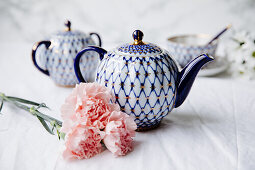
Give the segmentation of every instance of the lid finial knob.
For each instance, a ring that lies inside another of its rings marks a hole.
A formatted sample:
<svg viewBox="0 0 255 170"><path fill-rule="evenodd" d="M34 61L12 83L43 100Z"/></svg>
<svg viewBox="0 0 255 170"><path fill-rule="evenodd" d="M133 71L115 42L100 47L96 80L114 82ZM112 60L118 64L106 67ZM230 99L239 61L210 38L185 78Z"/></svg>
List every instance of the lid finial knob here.
<svg viewBox="0 0 255 170"><path fill-rule="evenodd" d="M142 31L138 30L135 30L133 33L134 42L133 45L144 45L145 43L141 40L143 39L143 35L144 35Z"/></svg>
<svg viewBox="0 0 255 170"><path fill-rule="evenodd" d="M68 19L65 23L66 28L65 31L71 31L71 23Z"/></svg>

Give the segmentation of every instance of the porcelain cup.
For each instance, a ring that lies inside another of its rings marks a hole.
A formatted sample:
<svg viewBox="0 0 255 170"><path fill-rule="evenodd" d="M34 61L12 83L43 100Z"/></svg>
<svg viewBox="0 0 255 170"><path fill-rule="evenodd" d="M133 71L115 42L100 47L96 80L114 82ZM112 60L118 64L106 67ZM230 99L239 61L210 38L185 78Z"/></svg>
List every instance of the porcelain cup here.
<svg viewBox="0 0 255 170"><path fill-rule="evenodd" d="M212 43L208 45L207 44L210 40L213 37L207 34L192 34L190 35L182 35L169 37L167 40L167 46L168 50L170 53L175 59L182 68L187 65L187 64L198 56L205 53L211 56L215 57L215 53L217 48L218 43L217 39Z"/></svg>

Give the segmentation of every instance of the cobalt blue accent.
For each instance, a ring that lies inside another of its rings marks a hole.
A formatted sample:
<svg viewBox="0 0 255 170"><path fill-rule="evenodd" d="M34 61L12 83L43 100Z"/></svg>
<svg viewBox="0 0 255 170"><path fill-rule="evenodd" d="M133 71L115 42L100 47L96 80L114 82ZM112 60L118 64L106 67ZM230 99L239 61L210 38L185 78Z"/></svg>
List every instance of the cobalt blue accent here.
<svg viewBox="0 0 255 170"><path fill-rule="evenodd" d="M71 29L71 23L68 19L65 23L65 25L68 29L69 32Z"/></svg>
<svg viewBox="0 0 255 170"><path fill-rule="evenodd" d="M175 108L179 107L184 101L189 93L190 90L192 86L196 76L198 72L204 64L208 62L213 60L213 58L205 54L204 54L200 56L191 61L188 65L186 65L183 69L178 75L178 81L179 83L177 89L177 94L176 99Z"/></svg>
<svg viewBox="0 0 255 170"><path fill-rule="evenodd" d="M177 88L176 85L178 72L178 68L172 58L166 53L161 53L157 55L146 56L140 55L118 55L113 52L108 52L99 65L97 72L97 77L96 81L100 84L106 86L112 91L116 98L116 102L120 105L122 111L133 117L140 131L157 126L164 117L173 109L174 105Z"/></svg>
<svg viewBox="0 0 255 170"><path fill-rule="evenodd" d="M96 36L98 39L98 46L101 47L102 45L101 39L99 35L100 34L98 34L94 32L93 32L89 34L90 36L95 35L96 35Z"/></svg>
<svg viewBox="0 0 255 170"><path fill-rule="evenodd" d="M104 54L108 53L107 52L107 51L99 47L95 46L88 46L88 48L86 48L79 52L76 57L74 63L74 68L76 76L79 82L87 82L84 78L81 72L80 67L80 60L82 56L85 52L92 51L94 51L98 53L101 61L104 57Z"/></svg>
<svg viewBox="0 0 255 170"><path fill-rule="evenodd" d="M122 46L118 48L118 51L129 54L138 54L143 55L154 53L161 53L162 51L159 47L153 44L149 43L148 44L140 45L135 45L125 44Z"/></svg>
<svg viewBox="0 0 255 170"><path fill-rule="evenodd" d="M138 30L136 30L133 32L133 36L134 40L138 40L139 41L143 39L143 35L144 35L142 31Z"/></svg>
<svg viewBox="0 0 255 170"><path fill-rule="evenodd" d="M49 76L49 71L47 70L45 70L40 67L39 66L36 61L36 51L40 45L44 44L46 46L47 50L51 44L51 42L49 41L41 41L37 43L33 46L32 53L32 60L37 69L43 73Z"/></svg>
<svg viewBox="0 0 255 170"><path fill-rule="evenodd" d="M78 37L81 39L84 39L84 33L80 31L56 31L58 32L54 32L56 33L50 37L55 38L61 38L66 37L66 38L70 37L71 39L71 36L79 38Z"/></svg>
<svg viewBox="0 0 255 170"><path fill-rule="evenodd" d="M123 53L139 55L147 55L156 54L160 54L162 51L159 47L151 43L146 43L142 42L143 35L142 31L138 30L135 30L133 33L133 37L135 41L134 42L133 44L125 44L122 46L118 47L118 51L122 52Z"/></svg>

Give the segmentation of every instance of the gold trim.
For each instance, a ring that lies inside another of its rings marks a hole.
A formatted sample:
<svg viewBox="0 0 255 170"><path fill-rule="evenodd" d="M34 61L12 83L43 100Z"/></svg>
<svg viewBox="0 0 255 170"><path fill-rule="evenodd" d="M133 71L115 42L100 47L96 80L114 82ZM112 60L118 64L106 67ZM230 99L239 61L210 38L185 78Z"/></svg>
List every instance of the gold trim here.
<svg viewBox="0 0 255 170"><path fill-rule="evenodd" d="M151 130L157 128L160 124L161 121L156 124L149 127L141 127L136 129L137 132L141 132Z"/></svg>
<svg viewBox="0 0 255 170"><path fill-rule="evenodd" d="M151 73L146 72L148 73L143 74L147 77L151 75Z"/></svg>
<svg viewBox="0 0 255 170"><path fill-rule="evenodd" d="M137 40L135 39L132 45L145 45L147 43L145 43L141 40Z"/></svg>
<svg viewBox="0 0 255 170"><path fill-rule="evenodd" d="M67 19L65 23L64 23L66 27L65 29L66 33L67 31L71 31L71 22L68 20Z"/></svg>
<svg viewBox="0 0 255 170"><path fill-rule="evenodd" d="M66 32L71 31L71 28L70 27L66 27L65 30Z"/></svg>
<svg viewBox="0 0 255 170"><path fill-rule="evenodd" d="M74 85L63 85L56 83L55 83L58 87L67 88L74 88L76 84Z"/></svg>
<svg viewBox="0 0 255 170"><path fill-rule="evenodd" d="M202 33L200 34L188 34L180 35L172 36L167 39L168 42L171 43L184 46L194 46L199 47L203 47L207 44L201 45L192 45L179 42L177 42L177 39L185 39L190 37L199 38L207 38L209 41L211 37L212 39L212 35L208 34L204 34ZM217 44L218 42L218 40L216 40L211 44Z"/></svg>
<svg viewBox="0 0 255 170"><path fill-rule="evenodd" d="M142 41L143 37L143 32L139 30L135 30L133 33L133 35L132 35L134 39L134 41L132 45L144 45L147 44ZM137 35L135 39L135 35L134 37L136 31Z"/></svg>

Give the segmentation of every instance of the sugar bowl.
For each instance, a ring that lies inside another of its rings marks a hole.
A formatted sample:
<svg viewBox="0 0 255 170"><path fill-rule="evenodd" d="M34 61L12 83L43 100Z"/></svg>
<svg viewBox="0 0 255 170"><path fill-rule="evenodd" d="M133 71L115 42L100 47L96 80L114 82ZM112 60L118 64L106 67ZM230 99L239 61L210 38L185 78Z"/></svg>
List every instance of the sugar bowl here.
<svg viewBox="0 0 255 170"><path fill-rule="evenodd" d="M75 75L73 67L75 57L78 52L84 48L88 47L90 45L94 45L101 46L101 40L100 36L96 33L92 33L86 34L80 31L73 31L71 28L71 22L66 20L65 27L66 27L64 31L59 31L54 34L52 34L48 40L41 41L36 43L33 47L32 52L32 58L33 62L37 69L48 76L50 76L54 82L58 85L67 87L71 87L75 85L78 81ZM88 52L82 56L82 59L80 63L80 67L84 73L83 76L89 81L94 81L95 73L97 67L99 62L99 55L95 52ZM92 37L94 35L98 38L98 43L96 44ZM41 45L45 45L44 49Z"/></svg>

